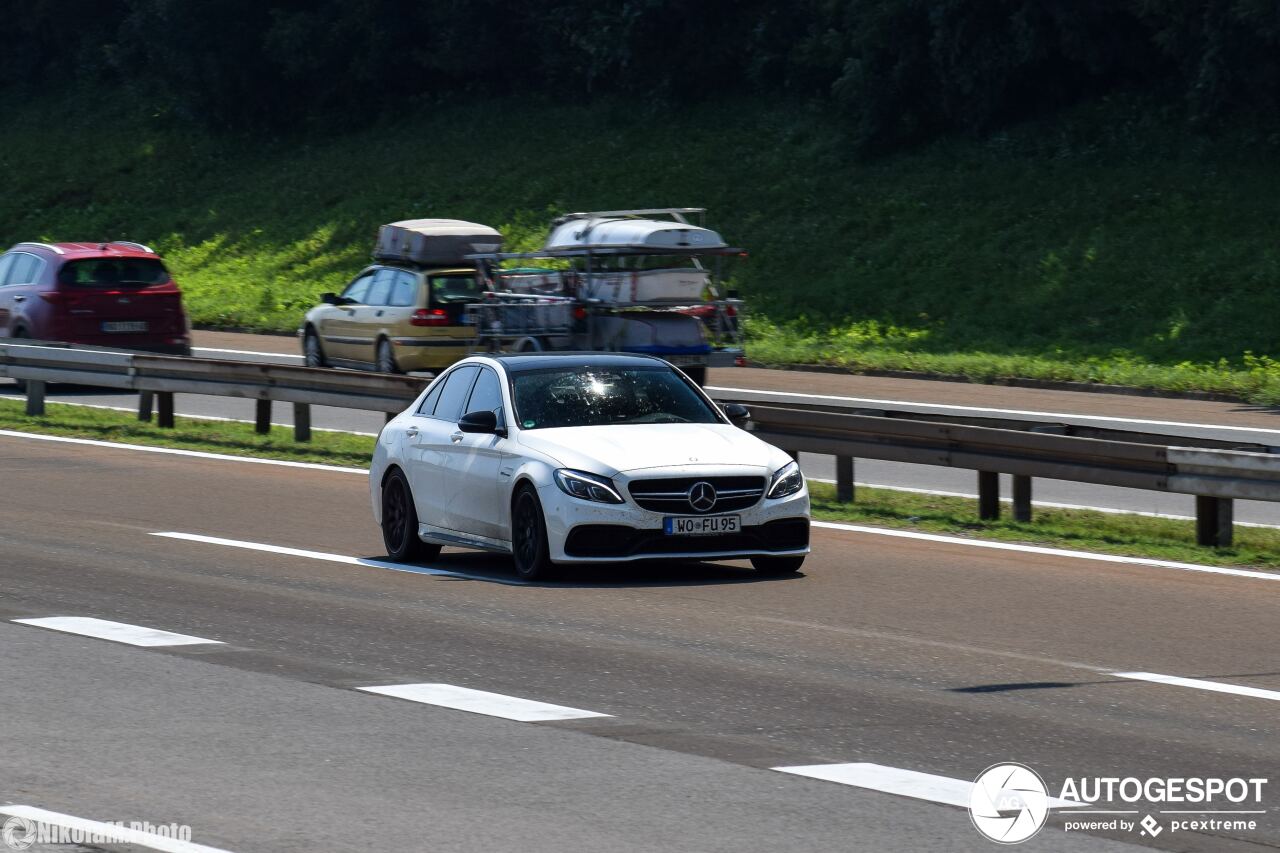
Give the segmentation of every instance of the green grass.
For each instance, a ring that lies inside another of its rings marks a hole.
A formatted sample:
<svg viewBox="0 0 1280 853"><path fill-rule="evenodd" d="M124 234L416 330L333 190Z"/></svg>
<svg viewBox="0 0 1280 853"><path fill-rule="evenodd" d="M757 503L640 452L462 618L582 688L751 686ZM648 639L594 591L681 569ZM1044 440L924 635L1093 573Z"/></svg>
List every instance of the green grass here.
<svg viewBox="0 0 1280 853"><path fill-rule="evenodd" d="M952 139L870 160L856 158L829 116L787 102L751 100L655 111L609 102L570 106L497 101L436 107L341 135L259 138L202 131L150 106L143 95L90 91L0 104L0 165L8 179L0 200L0 234L10 240L124 237L154 244L169 258L196 323L287 332L322 291L340 289L367 259L377 224L411 216L452 216L490 223L511 236L510 248L534 248L552 215L569 210L671 205L708 205L712 224L752 254L728 270L755 313L748 353L759 360L959 373L981 380L1012 376L1114 382L1177 390L1220 390L1268 404L1280 400L1280 250L1273 229L1280 215L1280 136L1234 126L1196 137L1146 105L1114 100L984 138Z"/></svg>
<svg viewBox="0 0 1280 853"><path fill-rule="evenodd" d="M1036 509L1033 523L977 521L976 501L859 487L855 504L837 504L831 484L810 482L814 518L1091 551L1202 564L1280 569L1280 530L1237 527L1232 548L1204 549L1195 545L1193 522L1085 511ZM291 428L273 427L270 435L258 435L250 424L176 417L174 429L162 429L120 412L50 402L45 417L27 417L20 402L0 399L0 429L85 438L136 445L159 446L234 455L367 468L374 441L373 437L331 432L314 432L311 444L294 443Z"/></svg>

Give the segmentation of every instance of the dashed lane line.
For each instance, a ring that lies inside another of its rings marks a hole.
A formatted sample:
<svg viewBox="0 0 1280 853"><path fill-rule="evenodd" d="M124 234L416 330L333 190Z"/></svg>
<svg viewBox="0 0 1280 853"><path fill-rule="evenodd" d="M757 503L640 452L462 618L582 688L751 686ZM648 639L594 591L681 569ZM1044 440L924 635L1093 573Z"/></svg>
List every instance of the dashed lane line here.
<svg viewBox="0 0 1280 853"><path fill-rule="evenodd" d="M11 621L20 624L142 647L159 647L207 644L222 644L221 641L202 638L141 626L88 617L56 616L38 618L16 619Z"/></svg>
<svg viewBox="0 0 1280 853"><path fill-rule="evenodd" d="M362 691L446 708L522 722L537 722L606 717L611 715L447 684L421 683L356 688Z"/></svg>

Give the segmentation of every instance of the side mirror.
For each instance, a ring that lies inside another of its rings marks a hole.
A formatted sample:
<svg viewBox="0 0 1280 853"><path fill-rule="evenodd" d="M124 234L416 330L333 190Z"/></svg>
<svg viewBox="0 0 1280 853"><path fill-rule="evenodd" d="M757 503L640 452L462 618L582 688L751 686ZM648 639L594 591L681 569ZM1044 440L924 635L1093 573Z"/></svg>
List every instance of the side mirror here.
<svg viewBox="0 0 1280 853"><path fill-rule="evenodd" d="M335 306L343 304L343 298L332 292L326 292L321 295L321 301L326 304Z"/></svg>
<svg viewBox="0 0 1280 853"><path fill-rule="evenodd" d="M736 425L740 426L750 419L750 410L745 406L738 403L727 403L721 408L730 421Z"/></svg>
<svg viewBox="0 0 1280 853"><path fill-rule="evenodd" d="M505 436L506 430L498 426L496 414L490 410L485 410L465 413L458 422L459 430L466 433L496 434Z"/></svg>

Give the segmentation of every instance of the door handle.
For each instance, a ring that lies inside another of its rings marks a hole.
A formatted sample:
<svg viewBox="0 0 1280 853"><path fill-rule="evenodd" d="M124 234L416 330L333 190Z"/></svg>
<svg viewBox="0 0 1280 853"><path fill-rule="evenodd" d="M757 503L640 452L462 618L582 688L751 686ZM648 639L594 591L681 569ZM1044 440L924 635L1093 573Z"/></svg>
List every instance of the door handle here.
<svg viewBox="0 0 1280 853"><path fill-rule="evenodd" d="M410 427L406 428L405 433L406 436L412 438L418 436L419 432L419 428L415 426Z"/></svg>
<svg viewBox="0 0 1280 853"><path fill-rule="evenodd" d="M16 295L12 298L14 302L18 303L26 301L27 297L23 295Z"/></svg>
<svg viewBox="0 0 1280 853"><path fill-rule="evenodd" d="M457 443L462 441L464 437L464 432L458 431L451 435L451 439L453 443Z"/></svg>
<svg viewBox="0 0 1280 853"><path fill-rule="evenodd" d="M384 311L381 310L377 311L375 316L379 317L383 316Z"/></svg>

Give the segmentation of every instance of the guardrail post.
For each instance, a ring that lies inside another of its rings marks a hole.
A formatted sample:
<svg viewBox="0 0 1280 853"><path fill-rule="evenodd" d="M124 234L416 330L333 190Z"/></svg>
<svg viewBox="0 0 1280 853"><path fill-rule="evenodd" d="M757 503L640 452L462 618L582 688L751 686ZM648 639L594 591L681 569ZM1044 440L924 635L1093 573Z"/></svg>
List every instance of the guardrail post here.
<svg viewBox="0 0 1280 853"><path fill-rule="evenodd" d="M978 485L979 516L981 520L997 520L1000 514L999 489L999 473L990 471L979 471L977 475Z"/></svg>
<svg viewBox="0 0 1280 853"><path fill-rule="evenodd" d="M150 422L153 416L154 400L154 393L151 391L142 391L139 395L138 417L139 421L146 422Z"/></svg>
<svg viewBox="0 0 1280 853"><path fill-rule="evenodd" d="M1198 545L1210 547L1229 547L1233 540L1233 499L1196 495L1196 532Z"/></svg>
<svg viewBox="0 0 1280 853"><path fill-rule="evenodd" d="M268 399L256 399L255 426L255 433L264 434L270 433L272 401Z"/></svg>
<svg viewBox="0 0 1280 853"><path fill-rule="evenodd" d="M164 391L156 393L157 411L157 425L162 428L172 428L175 426L174 419L174 397L173 392L164 392Z"/></svg>
<svg viewBox="0 0 1280 853"><path fill-rule="evenodd" d="M27 416L43 416L45 412L46 381L41 380L27 380L26 387L27 398L25 411Z"/></svg>
<svg viewBox="0 0 1280 853"><path fill-rule="evenodd" d="M845 456L836 456L836 498L838 502L846 503L854 501L854 475L855 465L853 457Z"/></svg>
<svg viewBox="0 0 1280 853"><path fill-rule="evenodd" d="M311 439L311 408L309 404L301 403L293 403L293 414L295 441L308 443Z"/></svg>
<svg viewBox="0 0 1280 853"><path fill-rule="evenodd" d="M1025 475L1012 475L1012 516L1014 521L1021 522L1030 522L1032 518L1032 477Z"/></svg>

